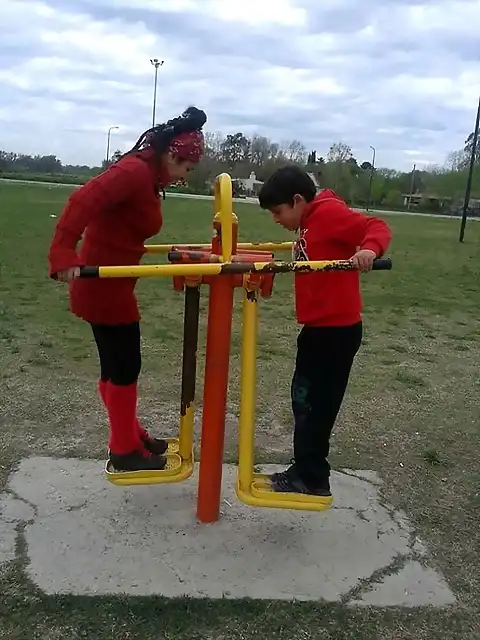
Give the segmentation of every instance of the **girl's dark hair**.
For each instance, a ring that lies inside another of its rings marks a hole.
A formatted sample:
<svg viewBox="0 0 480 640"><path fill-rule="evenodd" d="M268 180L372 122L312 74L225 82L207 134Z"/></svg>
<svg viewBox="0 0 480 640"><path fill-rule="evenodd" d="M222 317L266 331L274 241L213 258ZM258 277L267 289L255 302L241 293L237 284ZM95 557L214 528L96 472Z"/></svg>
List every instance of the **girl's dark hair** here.
<svg viewBox="0 0 480 640"><path fill-rule="evenodd" d="M128 153L134 153L149 147L153 149L159 156L167 150L171 141L180 134L196 131L200 131L207 121L207 117L205 112L193 106L189 106L179 117L172 119L165 123L153 127L142 133L136 143Z"/></svg>

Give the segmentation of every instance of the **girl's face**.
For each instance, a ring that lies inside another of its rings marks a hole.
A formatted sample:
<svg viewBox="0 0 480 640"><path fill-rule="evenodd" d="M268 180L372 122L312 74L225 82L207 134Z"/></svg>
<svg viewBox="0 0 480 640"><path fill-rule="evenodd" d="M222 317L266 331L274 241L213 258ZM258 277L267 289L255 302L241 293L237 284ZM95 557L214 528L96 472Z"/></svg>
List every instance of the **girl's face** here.
<svg viewBox="0 0 480 640"><path fill-rule="evenodd" d="M169 182L173 184L186 181L188 173L194 169L195 165L193 162L184 160L167 153L165 159L165 163L169 178Z"/></svg>

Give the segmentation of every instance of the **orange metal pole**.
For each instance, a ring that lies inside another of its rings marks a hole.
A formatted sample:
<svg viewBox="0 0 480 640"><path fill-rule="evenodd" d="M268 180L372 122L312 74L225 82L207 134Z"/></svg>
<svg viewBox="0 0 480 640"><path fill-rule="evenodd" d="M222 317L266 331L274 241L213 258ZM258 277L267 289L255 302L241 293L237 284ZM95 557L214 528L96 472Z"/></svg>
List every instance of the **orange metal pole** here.
<svg viewBox="0 0 480 640"><path fill-rule="evenodd" d="M218 521L220 513L220 506L225 428L225 418L227 403L231 333L234 301L235 281L234 276L213 277L210 287L208 314L202 424L197 505L197 519L204 524ZM213 226L216 233L212 240L212 254L222 255L220 220L216 217ZM236 217L232 217L232 256L237 252L238 227Z"/></svg>
<svg viewBox="0 0 480 640"><path fill-rule="evenodd" d="M197 507L197 519L203 523L211 523L219 520L225 428L231 334L232 318L234 298L234 289L231 277L218 277L213 279L210 289L208 316L202 426Z"/></svg>

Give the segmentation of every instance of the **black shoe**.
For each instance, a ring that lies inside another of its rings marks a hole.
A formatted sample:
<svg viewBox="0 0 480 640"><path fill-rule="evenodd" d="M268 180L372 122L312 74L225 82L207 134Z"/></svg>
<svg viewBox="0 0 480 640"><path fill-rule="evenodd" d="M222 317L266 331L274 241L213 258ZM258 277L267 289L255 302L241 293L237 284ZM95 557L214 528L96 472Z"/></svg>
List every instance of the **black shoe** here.
<svg viewBox="0 0 480 640"><path fill-rule="evenodd" d="M307 485L298 475L295 468L290 467L287 471L280 474L275 474L276 478L272 480L272 488L275 492L284 493L298 493L321 497L331 497L331 493L328 479L314 486Z"/></svg>
<svg viewBox="0 0 480 640"><path fill-rule="evenodd" d="M293 458L290 462L290 467L289 467L285 470L280 472L274 473L270 476L271 483L279 481L284 477L288 477L293 474L296 474L296 470L295 461Z"/></svg>
<svg viewBox="0 0 480 640"><path fill-rule="evenodd" d="M145 447L150 453L154 455L159 456L163 455L168 449L168 442L163 439L152 438L142 437L142 441Z"/></svg>
<svg viewBox="0 0 480 640"><path fill-rule="evenodd" d="M151 455L148 458L137 451L134 452L120 455L110 452L109 458L111 463L115 470L119 472L134 471L157 471L164 470L166 463L166 459L162 456Z"/></svg>

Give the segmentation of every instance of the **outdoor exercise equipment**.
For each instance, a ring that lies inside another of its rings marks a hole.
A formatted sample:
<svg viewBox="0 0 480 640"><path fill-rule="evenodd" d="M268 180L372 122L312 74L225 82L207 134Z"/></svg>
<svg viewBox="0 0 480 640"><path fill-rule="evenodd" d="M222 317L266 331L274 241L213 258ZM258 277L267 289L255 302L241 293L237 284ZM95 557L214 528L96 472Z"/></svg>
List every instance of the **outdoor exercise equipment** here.
<svg viewBox="0 0 480 640"><path fill-rule="evenodd" d="M254 473L254 457L256 366L259 298L272 295L275 274L347 270L355 268L350 260L287 262L274 260L273 251L291 250L292 242L238 243L238 220L233 210L232 183L229 174L223 173L217 177L215 185L213 231L212 244L146 245L147 254L168 254L169 264L122 266L86 266L81 269L81 277L109 278L122 277L172 277L174 289L185 294L180 422L179 436L169 440L166 469L159 471L117 472L106 462L105 476L111 483L122 486L180 482L191 476L194 468L194 449L193 445L200 291L203 284L209 287L205 368L197 508L197 517L203 524L219 520L231 335L235 288L241 287L243 292L240 419L239 424L239 454L236 493L241 501L252 506L319 511L330 507L332 498L273 492L267 476ZM392 266L390 259L374 260L373 270L389 270Z"/></svg>

